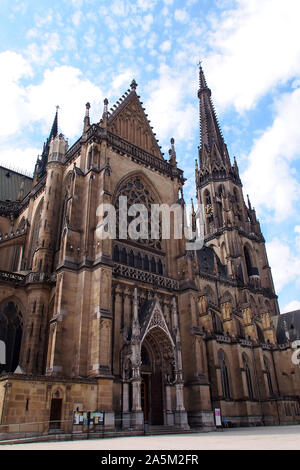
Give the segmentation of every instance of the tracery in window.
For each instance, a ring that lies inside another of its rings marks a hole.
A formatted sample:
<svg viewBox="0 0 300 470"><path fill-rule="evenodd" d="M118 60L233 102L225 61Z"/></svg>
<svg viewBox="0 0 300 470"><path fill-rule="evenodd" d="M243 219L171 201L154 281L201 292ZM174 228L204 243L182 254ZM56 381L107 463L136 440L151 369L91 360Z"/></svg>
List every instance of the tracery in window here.
<svg viewBox="0 0 300 470"><path fill-rule="evenodd" d="M147 210L148 215L147 220L142 222L145 223L146 227L147 238L142 236L133 241L158 250L162 250L161 235L161 218L157 221L152 221L152 228L151 225L151 205L157 203L148 189L146 187L139 176L133 176L124 182L119 190L115 199L115 203L117 226L116 234L118 240L120 237L120 233L128 233L128 226L133 220L139 218L141 214L137 213L136 216L128 215L129 208L135 204L142 204ZM120 203L119 196L127 196L127 219L122 216L122 212L120 209ZM151 229L160 235L157 239L153 239L151 236ZM142 228L138 224L136 228L138 232L142 232Z"/></svg>

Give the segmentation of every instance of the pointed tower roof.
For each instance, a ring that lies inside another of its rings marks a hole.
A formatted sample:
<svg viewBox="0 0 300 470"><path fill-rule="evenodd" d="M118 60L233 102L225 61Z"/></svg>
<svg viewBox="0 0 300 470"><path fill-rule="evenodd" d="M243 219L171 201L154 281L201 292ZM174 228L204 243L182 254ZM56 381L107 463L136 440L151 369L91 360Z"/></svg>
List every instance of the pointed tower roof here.
<svg viewBox="0 0 300 470"><path fill-rule="evenodd" d="M133 78L129 88L109 111L107 111L107 126L109 131L123 139L141 148L151 154L159 158L163 159L163 155L157 139L144 108L136 92L137 84Z"/></svg>
<svg viewBox="0 0 300 470"><path fill-rule="evenodd" d="M44 144L40 163L38 173L38 178L40 178L45 175L46 170L46 166L48 159L50 144L51 139L56 137L58 133L58 112L59 106L56 106L56 112L52 126L49 136Z"/></svg>
<svg viewBox="0 0 300 470"><path fill-rule="evenodd" d="M232 167L227 148L222 133L211 97L211 91L207 84L202 66L200 64L199 73L199 89L198 93L200 113L200 136L199 159L199 171L196 167L196 180L197 186L203 185L209 180L229 178L234 179L236 184L241 184L238 169L236 162Z"/></svg>
<svg viewBox="0 0 300 470"><path fill-rule="evenodd" d="M200 120L201 142L201 147L205 147L208 152L212 151L214 144L216 145L221 155L223 155L224 151L224 145L225 145L222 133L219 124L217 116L211 98L211 90L208 88L204 73L201 65L200 64L199 75L199 88L198 95L200 102Z"/></svg>
<svg viewBox="0 0 300 470"><path fill-rule="evenodd" d="M52 137L55 138L57 136L58 132L58 112L59 106L56 106L56 112L55 116L50 133L50 134L48 139L50 143L50 141Z"/></svg>

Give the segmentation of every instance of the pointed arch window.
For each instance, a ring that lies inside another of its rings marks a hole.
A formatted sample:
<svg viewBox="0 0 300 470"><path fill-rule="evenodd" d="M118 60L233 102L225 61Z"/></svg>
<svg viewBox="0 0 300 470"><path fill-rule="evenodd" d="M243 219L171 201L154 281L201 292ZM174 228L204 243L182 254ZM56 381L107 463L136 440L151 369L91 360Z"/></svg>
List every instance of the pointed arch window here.
<svg viewBox="0 0 300 470"><path fill-rule="evenodd" d="M143 262L143 268L144 270L149 271L149 259L147 255L145 255Z"/></svg>
<svg viewBox="0 0 300 470"><path fill-rule="evenodd" d="M142 269L142 258L140 253L139 252L136 256L136 262L135 260L136 266L138 269Z"/></svg>
<svg viewBox="0 0 300 470"><path fill-rule="evenodd" d="M273 397L274 395L274 391L272 382L272 378L271 376L269 364L265 356L264 358L264 362L266 373L270 397Z"/></svg>
<svg viewBox="0 0 300 470"><path fill-rule="evenodd" d="M221 320L217 314L213 311L211 311L212 321L213 327L213 331L218 334L222 334L224 333L223 324Z"/></svg>
<svg viewBox="0 0 300 470"><path fill-rule="evenodd" d="M130 250L128 258L128 262L129 266L132 266L133 268L134 264L134 254L132 250Z"/></svg>
<svg viewBox="0 0 300 470"><path fill-rule="evenodd" d="M253 400L254 398L252 382L251 373L249 366L248 360L245 355L244 357L243 355L243 362L244 368L246 375L246 379L248 392L248 396L250 400Z"/></svg>
<svg viewBox="0 0 300 470"><path fill-rule="evenodd" d="M120 260L120 256L119 249L117 245L115 245L114 248L113 257L114 261L118 261L117 262Z"/></svg>
<svg viewBox="0 0 300 470"><path fill-rule="evenodd" d="M17 305L13 301L9 301L0 308L0 339L5 343L6 349L6 364L0 364L0 373L2 369L8 372L14 372L17 367L19 363L19 359L21 346L23 327L23 321L22 314Z"/></svg>
<svg viewBox="0 0 300 470"><path fill-rule="evenodd" d="M156 273L156 263L154 257L152 257L151 260L151 271L152 273Z"/></svg>
<svg viewBox="0 0 300 470"><path fill-rule="evenodd" d="M146 186L141 178L137 175L130 178L124 182L114 198L115 202L117 227L117 238L119 238L119 232L121 228L121 225L123 222L122 229L128 233L128 225L137 217L141 217L142 223L137 227L137 231L141 231L141 236L133 242L162 251L162 239L161 235L162 231L161 226L161 217L159 218L157 230L159 235L157 240L151 237L151 222L150 224L151 216L151 206L156 203L156 202L150 191ZM127 211L129 211L130 207L136 204L142 205L143 207L147 209L148 215L147 220L143 220L143 214L137 214L137 216L128 216L127 221L123 220L119 205L120 203L120 196L126 197L127 205ZM146 238L144 232L145 226L148 235Z"/></svg>
<svg viewBox="0 0 300 470"><path fill-rule="evenodd" d="M225 399L230 400L231 398L230 387L228 370L224 353L221 351L218 352L219 365L221 372L222 387L223 395Z"/></svg>
<svg viewBox="0 0 300 470"><path fill-rule="evenodd" d="M125 248L123 248L121 252L121 263L126 264L127 264L127 252Z"/></svg>

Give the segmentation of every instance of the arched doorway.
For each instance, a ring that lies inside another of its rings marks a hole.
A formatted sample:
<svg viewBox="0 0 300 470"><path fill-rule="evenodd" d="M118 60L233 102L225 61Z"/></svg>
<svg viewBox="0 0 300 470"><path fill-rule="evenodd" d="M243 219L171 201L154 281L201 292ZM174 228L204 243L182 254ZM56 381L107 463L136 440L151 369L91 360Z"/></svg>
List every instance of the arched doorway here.
<svg viewBox="0 0 300 470"><path fill-rule="evenodd" d="M5 364L0 364L0 372L14 372L19 364L20 351L22 338L23 322L22 314L16 302L12 300L3 303L0 309L0 339L5 345Z"/></svg>
<svg viewBox="0 0 300 470"><path fill-rule="evenodd" d="M173 344L165 332L160 327L156 327L149 330L143 341L141 348L141 404L144 415L144 420L152 425L162 425L166 423L165 417L167 409L171 408L171 404L167 403L166 391L166 387L175 380L174 373L174 367L175 361Z"/></svg>
<svg viewBox="0 0 300 470"><path fill-rule="evenodd" d="M61 427L62 413L62 400L61 395L59 390L58 390L52 395L51 399L50 408L49 428L52 429L60 429Z"/></svg>

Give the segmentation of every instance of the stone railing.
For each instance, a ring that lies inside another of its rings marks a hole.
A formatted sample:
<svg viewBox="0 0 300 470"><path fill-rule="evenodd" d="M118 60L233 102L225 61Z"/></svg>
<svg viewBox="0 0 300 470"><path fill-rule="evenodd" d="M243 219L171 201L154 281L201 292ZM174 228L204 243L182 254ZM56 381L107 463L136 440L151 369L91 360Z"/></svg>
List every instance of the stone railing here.
<svg viewBox="0 0 300 470"><path fill-rule="evenodd" d="M272 348L272 344L266 343L262 343L261 346L263 350L271 350Z"/></svg>
<svg viewBox="0 0 300 470"><path fill-rule="evenodd" d="M116 150L124 153L129 155L132 159L137 161L149 167L170 177L178 177L179 179L183 179L183 171L177 168L172 167L167 161L162 158L161 159L152 155L140 148L132 144L109 132L108 131L107 136L108 144L112 146Z"/></svg>
<svg viewBox="0 0 300 470"><path fill-rule="evenodd" d="M15 284L24 285L35 283L43 283L52 284L56 282L56 274L54 273L50 274L42 272L31 272L27 274L21 274L12 272L4 271L0 271L0 281L9 282Z"/></svg>
<svg viewBox="0 0 300 470"><path fill-rule="evenodd" d="M226 335L216 334L215 335L217 342L222 343L231 343L231 337Z"/></svg>
<svg viewBox="0 0 300 470"><path fill-rule="evenodd" d="M172 290L179 290L179 282L176 280L152 273L148 272L132 267L125 265L119 264L115 264L113 270L113 274L119 276L129 279L147 283L151 284L155 286Z"/></svg>
<svg viewBox="0 0 300 470"><path fill-rule="evenodd" d="M8 217L9 216L12 214L14 214L18 213L22 206L20 202L6 201L0 201L0 216Z"/></svg>
<svg viewBox="0 0 300 470"><path fill-rule="evenodd" d="M239 340L238 340L241 345L243 346L252 347L253 345L252 341L244 339L245 338L239 338Z"/></svg>
<svg viewBox="0 0 300 470"><path fill-rule="evenodd" d="M27 229L25 228L21 230L17 230L14 232L12 232L4 234L0 234L0 242L1 242L5 241L10 240L23 235L27 233Z"/></svg>
<svg viewBox="0 0 300 470"><path fill-rule="evenodd" d="M3 281L15 283L20 284L18 283L25 284L26 275L23 275L11 272L4 271L0 271L0 281Z"/></svg>

